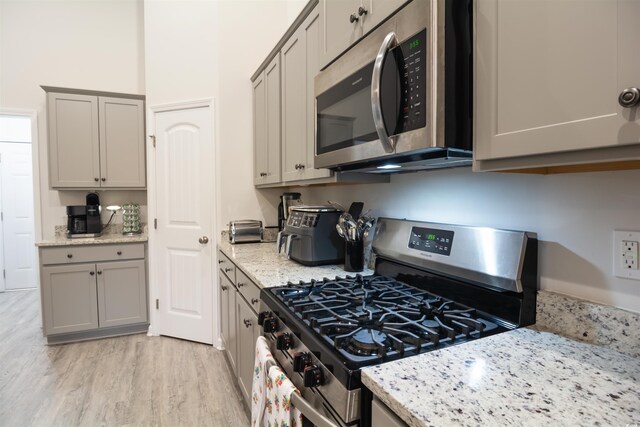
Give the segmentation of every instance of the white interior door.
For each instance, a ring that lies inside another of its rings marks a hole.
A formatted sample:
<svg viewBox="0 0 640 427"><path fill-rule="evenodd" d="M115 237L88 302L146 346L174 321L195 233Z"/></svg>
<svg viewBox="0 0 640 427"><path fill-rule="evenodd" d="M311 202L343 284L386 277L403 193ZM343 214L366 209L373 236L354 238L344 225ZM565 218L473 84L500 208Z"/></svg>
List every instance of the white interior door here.
<svg viewBox="0 0 640 427"><path fill-rule="evenodd" d="M3 243L4 254L5 286L7 290L37 287L35 248L35 230L33 194L32 159L32 147L30 143L2 142L0 146L0 178L1 184Z"/></svg>
<svg viewBox="0 0 640 427"><path fill-rule="evenodd" d="M154 246L157 262L157 277L159 293L159 334L211 344L213 340L212 313L213 309L212 250L215 240L212 235L213 223L214 143L213 139L212 112L210 108L187 109L155 113L156 157L156 206L157 228Z"/></svg>

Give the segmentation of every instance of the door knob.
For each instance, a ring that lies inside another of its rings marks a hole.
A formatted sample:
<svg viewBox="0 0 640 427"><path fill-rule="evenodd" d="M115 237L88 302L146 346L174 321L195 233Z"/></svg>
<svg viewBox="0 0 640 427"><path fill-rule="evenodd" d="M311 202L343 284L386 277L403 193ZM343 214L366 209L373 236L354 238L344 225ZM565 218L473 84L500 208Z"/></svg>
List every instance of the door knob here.
<svg viewBox="0 0 640 427"><path fill-rule="evenodd" d="M199 238L199 243L203 244L207 244L209 240L207 236L203 236Z"/></svg>
<svg viewBox="0 0 640 427"><path fill-rule="evenodd" d="M636 87L630 87L632 88L627 88L622 91L619 96L618 101L621 106L627 108L631 108L637 106L640 102L640 90Z"/></svg>

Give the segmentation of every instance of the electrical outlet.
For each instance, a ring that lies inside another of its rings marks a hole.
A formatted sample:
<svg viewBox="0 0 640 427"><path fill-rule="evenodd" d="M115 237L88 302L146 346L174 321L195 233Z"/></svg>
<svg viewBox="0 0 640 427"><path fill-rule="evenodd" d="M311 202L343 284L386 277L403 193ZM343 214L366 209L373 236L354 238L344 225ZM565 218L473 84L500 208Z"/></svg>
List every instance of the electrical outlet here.
<svg viewBox="0 0 640 427"><path fill-rule="evenodd" d="M613 253L614 275L618 277L637 280L640 280L639 256L640 238L640 232L634 231L624 231L616 230L614 232Z"/></svg>

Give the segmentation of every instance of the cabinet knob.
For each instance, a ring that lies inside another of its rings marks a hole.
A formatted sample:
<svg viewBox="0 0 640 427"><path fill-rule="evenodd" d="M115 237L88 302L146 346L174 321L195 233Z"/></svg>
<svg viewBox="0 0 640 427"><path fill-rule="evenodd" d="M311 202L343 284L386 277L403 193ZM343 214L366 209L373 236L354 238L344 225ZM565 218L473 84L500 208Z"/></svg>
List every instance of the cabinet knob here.
<svg viewBox="0 0 640 427"><path fill-rule="evenodd" d="M100 179L104 182L106 181L106 178L105 179L104 177Z"/></svg>
<svg viewBox="0 0 640 427"><path fill-rule="evenodd" d="M368 12L368 10L361 6L358 9L358 15L361 16L366 15Z"/></svg>
<svg viewBox="0 0 640 427"><path fill-rule="evenodd" d="M355 14L351 14L349 18L350 23L354 23L359 21L358 15L357 17Z"/></svg>
<svg viewBox="0 0 640 427"><path fill-rule="evenodd" d="M99 275L102 275L102 271L97 271L98 276Z"/></svg>
<svg viewBox="0 0 640 427"><path fill-rule="evenodd" d="M225 260L218 260L218 264L222 264L224 261Z"/></svg>
<svg viewBox="0 0 640 427"><path fill-rule="evenodd" d="M303 164L299 164L299 169L305 169L305 165Z"/></svg>
<svg viewBox="0 0 640 427"><path fill-rule="evenodd" d="M251 301L252 304L257 304L259 301L260 300L256 298L252 298Z"/></svg>
<svg viewBox="0 0 640 427"><path fill-rule="evenodd" d="M245 286L245 283L239 282L237 284L238 289L239 288Z"/></svg>
<svg viewBox="0 0 640 427"><path fill-rule="evenodd" d="M100 181L99 180L99 178L95 177L94 180L96 182Z"/></svg>
<svg viewBox="0 0 640 427"><path fill-rule="evenodd" d="M224 268L224 272L229 272L233 270L233 268Z"/></svg>
<svg viewBox="0 0 640 427"><path fill-rule="evenodd" d="M122 255L122 251L117 251L117 255Z"/></svg>
<svg viewBox="0 0 640 427"><path fill-rule="evenodd" d="M246 328L248 328L252 326L252 322L248 319L243 319L243 322Z"/></svg>
<svg viewBox="0 0 640 427"><path fill-rule="evenodd" d="M630 108L634 107L640 103L640 90L636 87L630 87L632 88L627 88L622 91L619 96L618 101L621 106L625 108Z"/></svg>
<svg viewBox="0 0 640 427"><path fill-rule="evenodd" d="M67 258L71 259L73 256L72 254L67 254Z"/></svg>
<svg viewBox="0 0 640 427"><path fill-rule="evenodd" d="M95 274L94 270L93 272L92 270L89 274L92 276Z"/></svg>
<svg viewBox="0 0 640 427"><path fill-rule="evenodd" d="M228 288L227 286L221 285L221 289L222 291L226 291Z"/></svg>

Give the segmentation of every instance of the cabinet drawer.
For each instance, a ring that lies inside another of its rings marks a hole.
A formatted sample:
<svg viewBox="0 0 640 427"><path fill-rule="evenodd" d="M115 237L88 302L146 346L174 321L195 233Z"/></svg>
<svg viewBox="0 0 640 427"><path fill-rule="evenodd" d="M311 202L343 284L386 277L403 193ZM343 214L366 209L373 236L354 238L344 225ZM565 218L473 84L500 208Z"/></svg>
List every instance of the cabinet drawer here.
<svg viewBox="0 0 640 427"><path fill-rule="evenodd" d="M260 291L259 287L248 278L239 268L236 272L237 282L237 288L240 293L249 304L253 310L257 313L259 308L260 300Z"/></svg>
<svg viewBox="0 0 640 427"><path fill-rule="evenodd" d="M225 255L219 250L218 256L218 260L219 268L231 281L235 286L236 282L236 267L234 263Z"/></svg>
<svg viewBox="0 0 640 427"><path fill-rule="evenodd" d="M40 260L43 265L60 264L66 264L86 262L96 262L135 259L144 259L144 243L138 243L136 244L122 244L106 245L84 246L77 246L42 248L40 254Z"/></svg>

